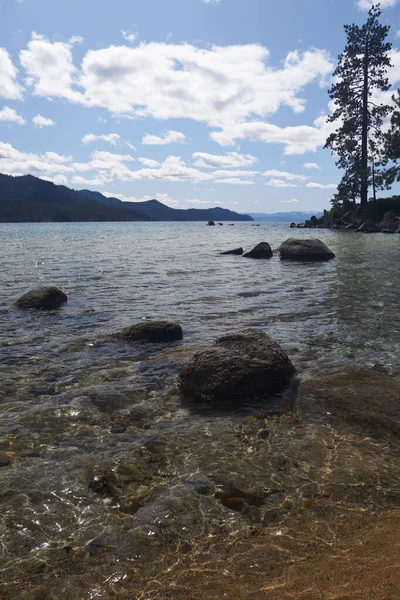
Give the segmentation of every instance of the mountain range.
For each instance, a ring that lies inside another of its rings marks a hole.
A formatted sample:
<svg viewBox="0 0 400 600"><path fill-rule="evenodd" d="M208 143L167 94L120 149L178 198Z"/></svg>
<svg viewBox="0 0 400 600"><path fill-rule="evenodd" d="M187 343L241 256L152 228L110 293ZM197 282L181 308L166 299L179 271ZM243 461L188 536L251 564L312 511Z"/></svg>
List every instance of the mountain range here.
<svg viewBox="0 0 400 600"><path fill-rule="evenodd" d="M124 202L116 198L107 197L100 193L88 190L77 191L30 175L16 176L0 174L0 222L58 222L81 221L206 221L210 220L219 221L254 221L250 215L244 215L219 207L207 209L175 209L167 206L156 200L151 200L143 202Z"/></svg>

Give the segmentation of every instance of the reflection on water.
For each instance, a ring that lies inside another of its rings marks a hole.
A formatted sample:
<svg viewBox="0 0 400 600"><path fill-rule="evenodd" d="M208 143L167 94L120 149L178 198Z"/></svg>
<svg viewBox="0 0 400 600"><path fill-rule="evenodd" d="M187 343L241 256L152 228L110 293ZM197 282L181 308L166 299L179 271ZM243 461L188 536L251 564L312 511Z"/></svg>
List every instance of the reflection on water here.
<svg viewBox="0 0 400 600"><path fill-rule="evenodd" d="M312 264L281 263L276 257L265 263L217 253L243 244L246 249L263 240L276 247L290 234L286 226L239 224L234 227L208 228L203 224L127 224L56 224L0 225L1 246L0 353L0 509L3 518L0 527L0 598L41 598L76 600L83 598L166 599L327 597L299 595L303 580L298 565L332 553L356 535L376 536L379 514L389 518L394 531L399 497L400 318L398 308L400 285L395 268L400 256L400 236L360 235L350 232L316 232L337 255L335 262ZM179 361L217 336L245 326L262 327L285 346L298 370L300 386L294 411L272 410L268 403L230 411L182 402L175 383ZM184 326L185 340L167 349L97 343L105 334L146 317L174 319ZM69 303L55 314L26 314L9 308L18 295L39 284L56 284L69 294ZM292 568L298 585L289 581Z"/></svg>

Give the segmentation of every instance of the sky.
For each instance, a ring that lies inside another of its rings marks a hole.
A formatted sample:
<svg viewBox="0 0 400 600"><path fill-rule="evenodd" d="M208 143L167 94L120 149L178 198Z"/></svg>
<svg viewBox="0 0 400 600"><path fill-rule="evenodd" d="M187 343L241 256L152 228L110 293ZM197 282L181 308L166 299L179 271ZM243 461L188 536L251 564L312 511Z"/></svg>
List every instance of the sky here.
<svg viewBox="0 0 400 600"><path fill-rule="evenodd" d="M371 0L0 0L0 172L16 175L29 173L76 189L88 188L125 200L158 199L172 207L204 207L220 206L241 212L319 211L327 208L341 177L329 150L322 149L333 125L325 122L332 108L327 93L336 61L345 44L344 23L364 23ZM394 90L400 86L400 0L381 0L382 22L391 26L389 39L393 44L390 78Z"/></svg>

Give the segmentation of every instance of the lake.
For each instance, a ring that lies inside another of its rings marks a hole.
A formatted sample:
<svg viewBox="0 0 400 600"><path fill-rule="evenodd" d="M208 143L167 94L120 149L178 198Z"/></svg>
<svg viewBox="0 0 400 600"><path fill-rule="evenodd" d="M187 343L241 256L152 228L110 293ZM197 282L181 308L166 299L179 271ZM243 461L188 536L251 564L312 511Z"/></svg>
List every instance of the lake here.
<svg viewBox="0 0 400 600"><path fill-rule="evenodd" d="M325 230L290 230L287 223L247 223L210 227L202 223L142 223L0 224L0 512L0 598L103 599L280 598L275 582L290 591L289 568L335 550L337 544L392 515L399 505L400 325L400 236ZM180 398L176 377L180 362L221 335L246 327L260 327L284 346L297 370L296 382L286 397L238 408L214 408ZM266 262L218 254L241 245L247 250L264 240L274 248L290 236L320 238L337 256L327 263L283 263L275 256ZM182 324L185 340L167 347L109 343L107 334L144 319L168 319ZM11 306L22 293L41 285L56 285L69 295L68 303L53 313L20 312ZM244 499L238 511L225 501L234 497Z"/></svg>

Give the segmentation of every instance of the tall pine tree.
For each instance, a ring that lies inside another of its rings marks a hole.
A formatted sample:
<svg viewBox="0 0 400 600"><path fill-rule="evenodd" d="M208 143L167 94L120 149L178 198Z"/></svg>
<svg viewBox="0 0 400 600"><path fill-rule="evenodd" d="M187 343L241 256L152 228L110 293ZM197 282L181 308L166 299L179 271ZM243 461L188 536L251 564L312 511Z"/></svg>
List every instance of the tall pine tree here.
<svg viewBox="0 0 400 600"><path fill-rule="evenodd" d="M374 103L374 93L389 90L390 86L387 73L391 63L389 55L391 44L385 41L390 27L379 24L380 11L379 4L369 10L367 22L362 26L346 25L347 43L343 53L339 56L338 65L334 73L335 82L328 92L335 105L334 113L329 117L328 122L338 122L338 129L328 137L325 146L338 156L337 166L345 171L336 199L346 199L354 201L359 197L363 206L367 203L369 186L373 184L375 189L376 181L382 181L381 176L377 177L375 165L380 162L383 145L383 134L382 129L383 121L390 113L392 109L389 105Z"/></svg>

